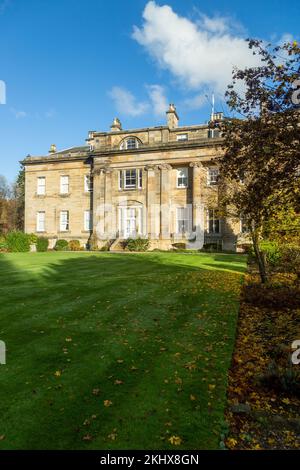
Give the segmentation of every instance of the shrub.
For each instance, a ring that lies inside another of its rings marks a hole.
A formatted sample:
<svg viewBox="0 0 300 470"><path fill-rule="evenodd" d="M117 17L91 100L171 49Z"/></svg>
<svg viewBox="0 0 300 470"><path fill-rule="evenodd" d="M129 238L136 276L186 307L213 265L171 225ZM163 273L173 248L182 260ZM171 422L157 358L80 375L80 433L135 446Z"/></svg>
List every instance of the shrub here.
<svg viewBox="0 0 300 470"><path fill-rule="evenodd" d="M68 246L71 251L80 251L81 249L80 241L78 240L70 240Z"/></svg>
<svg viewBox="0 0 300 470"><path fill-rule="evenodd" d="M126 244L127 249L130 251L141 251L139 252L146 251L148 250L150 244L149 239L143 239L139 237L140 238L133 239L131 238L127 239Z"/></svg>
<svg viewBox="0 0 300 470"><path fill-rule="evenodd" d="M36 234L32 233L30 234L28 234L30 244L36 244L38 239L38 236Z"/></svg>
<svg viewBox="0 0 300 470"><path fill-rule="evenodd" d="M281 248L282 255L281 258L281 262L284 267L285 271L296 273L299 278L300 272L300 247L295 245L288 245Z"/></svg>
<svg viewBox="0 0 300 470"><path fill-rule="evenodd" d="M30 248L30 236L20 231L15 231L8 233L6 236L6 240L7 248L9 252L29 252Z"/></svg>
<svg viewBox="0 0 300 470"><path fill-rule="evenodd" d="M38 252L46 252L48 249L49 242L48 238L44 237L37 237L36 246L37 253Z"/></svg>
<svg viewBox="0 0 300 470"><path fill-rule="evenodd" d="M174 243L173 242L172 247L178 250L185 250L186 248L186 243L182 242L177 242L179 243Z"/></svg>
<svg viewBox="0 0 300 470"><path fill-rule="evenodd" d="M59 251L66 251L68 248L68 243L67 241L63 239L58 239L60 240L57 240L55 245L54 250Z"/></svg>
<svg viewBox="0 0 300 470"><path fill-rule="evenodd" d="M266 240L261 242L260 243L260 250L265 254L266 258L266 260L270 265L275 266L279 263L281 256L281 254L279 246L277 242L273 241Z"/></svg>
<svg viewBox="0 0 300 470"><path fill-rule="evenodd" d="M8 248L6 240L4 236L0 236L0 252L7 252L8 250Z"/></svg>

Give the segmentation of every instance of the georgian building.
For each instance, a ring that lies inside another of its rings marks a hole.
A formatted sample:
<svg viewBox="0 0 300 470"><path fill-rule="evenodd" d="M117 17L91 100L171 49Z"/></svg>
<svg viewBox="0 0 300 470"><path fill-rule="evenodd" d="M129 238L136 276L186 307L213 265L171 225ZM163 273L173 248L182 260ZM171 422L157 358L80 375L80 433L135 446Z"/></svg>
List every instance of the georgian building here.
<svg viewBox="0 0 300 470"><path fill-rule="evenodd" d="M141 237L150 239L150 249L170 249L175 243L185 243L187 248L199 249L205 245L213 244L226 250L235 250L242 228L239 221L220 219L217 210L218 190L218 158L222 153L222 139L216 130L209 129L208 124L180 126L175 106L170 105L165 126L127 130L123 130L120 121L115 118L109 132L90 131L86 140L88 145L59 151L52 145L47 156L27 156L23 162L25 169L25 232L49 237L52 247L58 239L78 239L83 246L103 247L108 246L112 250L122 249L122 241L128 238ZM213 120L222 119L222 113L215 113Z"/></svg>

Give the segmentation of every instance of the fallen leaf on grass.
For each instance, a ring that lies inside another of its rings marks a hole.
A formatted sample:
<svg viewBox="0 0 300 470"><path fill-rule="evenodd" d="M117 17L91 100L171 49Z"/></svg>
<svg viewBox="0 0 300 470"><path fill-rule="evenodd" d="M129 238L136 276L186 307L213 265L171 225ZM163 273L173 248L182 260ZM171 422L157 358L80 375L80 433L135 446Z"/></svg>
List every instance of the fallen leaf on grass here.
<svg viewBox="0 0 300 470"><path fill-rule="evenodd" d="M181 445L182 441L182 439L178 436L172 436L168 439L171 444L176 446Z"/></svg>
<svg viewBox="0 0 300 470"><path fill-rule="evenodd" d="M108 400L104 400L104 402L103 402L105 407L110 407L112 405L112 401Z"/></svg>

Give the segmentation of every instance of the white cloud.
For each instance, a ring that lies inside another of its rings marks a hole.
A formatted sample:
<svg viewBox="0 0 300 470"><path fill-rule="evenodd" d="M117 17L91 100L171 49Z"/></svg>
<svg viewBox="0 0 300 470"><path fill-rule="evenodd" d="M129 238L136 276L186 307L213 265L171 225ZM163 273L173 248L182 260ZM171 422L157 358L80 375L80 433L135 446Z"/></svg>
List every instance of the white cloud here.
<svg viewBox="0 0 300 470"><path fill-rule="evenodd" d="M14 115L16 119L20 119L23 118L28 117L28 113L24 111L20 110L17 110L13 108L10 109L10 110Z"/></svg>
<svg viewBox="0 0 300 470"><path fill-rule="evenodd" d="M253 55L244 39L232 31L232 26L229 19L220 17L210 18L204 15L194 22L175 13L169 5L159 6L153 1L149 1L144 9L143 16L144 21L141 28L135 26L132 36L157 62L160 67L169 70L185 87L199 91L205 87L223 94L227 86L231 82L232 70L234 66L241 68L257 65L259 61L258 57Z"/></svg>
<svg viewBox="0 0 300 470"><path fill-rule="evenodd" d="M168 104L163 87L159 85L150 85L146 87L152 104L152 108L155 115L160 116L165 115L166 112L168 108Z"/></svg>
<svg viewBox="0 0 300 470"><path fill-rule="evenodd" d="M113 100L115 104L117 110L120 114L127 115L134 117L144 114L149 108L149 104L145 102L138 102L134 95L129 91L124 88L115 85L109 93L110 96Z"/></svg>
<svg viewBox="0 0 300 470"><path fill-rule="evenodd" d="M45 112L44 115L46 118L50 118L55 117L56 113L57 114L54 108L51 108Z"/></svg>
<svg viewBox="0 0 300 470"><path fill-rule="evenodd" d="M190 98L185 99L184 102L185 108L189 109L190 110L195 110L200 108L206 104L207 106L208 98L204 95L206 94L200 93L202 94L198 94Z"/></svg>

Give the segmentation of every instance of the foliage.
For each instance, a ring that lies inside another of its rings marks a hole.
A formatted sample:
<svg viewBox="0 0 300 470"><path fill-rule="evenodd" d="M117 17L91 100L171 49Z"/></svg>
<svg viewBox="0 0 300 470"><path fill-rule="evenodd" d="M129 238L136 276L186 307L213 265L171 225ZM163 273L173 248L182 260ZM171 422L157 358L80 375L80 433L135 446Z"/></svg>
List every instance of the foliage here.
<svg viewBox="0 0 300 470"><path fill-rule="evenodd" d="M69 245L67 240L62 239L58 239L55 244L54 249L56 251L67 251Z"/></svg>
<svg viewBox="0 0 300 470"><path fill-rule="evenodd" d="M36 234L32 233L31 233L29 234L28 235L30 244L34 244L33 245L37 243L38 237Z"/></svg>
<svg viewBox="0 0 300 470"><path fill-rule="evenodd" d="M271 274L268 284L260 284L257 276L253 274L248 275L243 286L242 301L240 306L239 327L232 367L229 376L229 383L228 394L229 404L226 414L227 420L230 426L229 435L226 440L226 446L231 449L300 449L299 437L299 417L298 412L300 405L300 375L298 367L291 364L291 344L294 339L299 339L299 314L300 288L294 276L284 273ZM233 412L237 407L247 406L249 411L244 414Z"/></svg>
<svg viewBox="0 0 300 470"><path fill-rule="evenodd" d="M68 244L68 248L72 251L80 251L81 249L80 241L78 240L70 240Z"/></svg>
<svg viewBox="0 0 300 470"><path fill-rule="evenodd" d="M298 171L300 150L299 135L299 115L292 101L293 83L298 77L297 66L300 56L300 50L296 42L274 47L265 46L261 41L249 40L249 47L261 60L261 65L243 70L234 70L232 83L228 88L226 95L229 107L246 119L227 119L221 126L224 138L224 155L221 160L220 170L226 189L223 193L222 201L223 209L236 218L242 216L249 229L258 263L262 282L266 281L267 277L262 255L259 249L259 243L265 232L271 232L270 222L280 210L283 215L290 207L296 208L299 203L299 180ZM246 93L238 94L242 82Z"/></svg>
<svg viewBox="0 0 300 470"><path fill-rule="evenodd" d="M181 250L185 250L186 248L186 243L182 242L177 242L179 243L173 243L172 246L173 248Z"/></svg>
<svg viewBox="0 0 300 470"><path fill-rule="evenodd" d="M149 239L144 239L139 237L134 239L132 238L128 238L126 241L126 246L129 251L136 251L140 252L147 251L150 245L150 243Z"/></svg>
<svg viewBox="0 0 300 470"><path fill-rule="evenodd" d="M8 247L5 237L0 235L0 252L6 252L8 251Z"/></svg>
<svg viewBox="0 0 300 470"><path fill-rule="evenodd" d="M265 254L267 262L271 265L274 266L278 264L281 258L281 253L279 245L276 241L264 240L262 241L261 241L259 245L260 249L261 252Z"/></svg>
<svg viewBox="0 0 300 470"><path fill-rule="evenodd" d="M283 266L284 266L286 271L294 273L298 276L299 279L300 275L300 247L299 245L295 245L289 244L290 245L285 245L281 247L282 256L281 258L281 262Z"/></svg>
<svg viewBox="0 0 300 470"><path fill-rule="evenodd" d="M109 244L107 243L101 247L100 250L100 251L105 252L109 251Z"/></svg>
<svg viewBox="0 0 300 470"><path fill-rule="evenodd" d="M36 246L37 252L46 252L48 250L49 242L48 238L44 237L38 237L36 242Z"/></svg>
<svg viewBox="0 0 300 470"><path fill-rule="evenodd" d="M30 249L30 235L23 233L25 232L17 231L11 231L13 232L9 232L6 236L6 240L7 246L9 252L28 252Z"/></svg>

